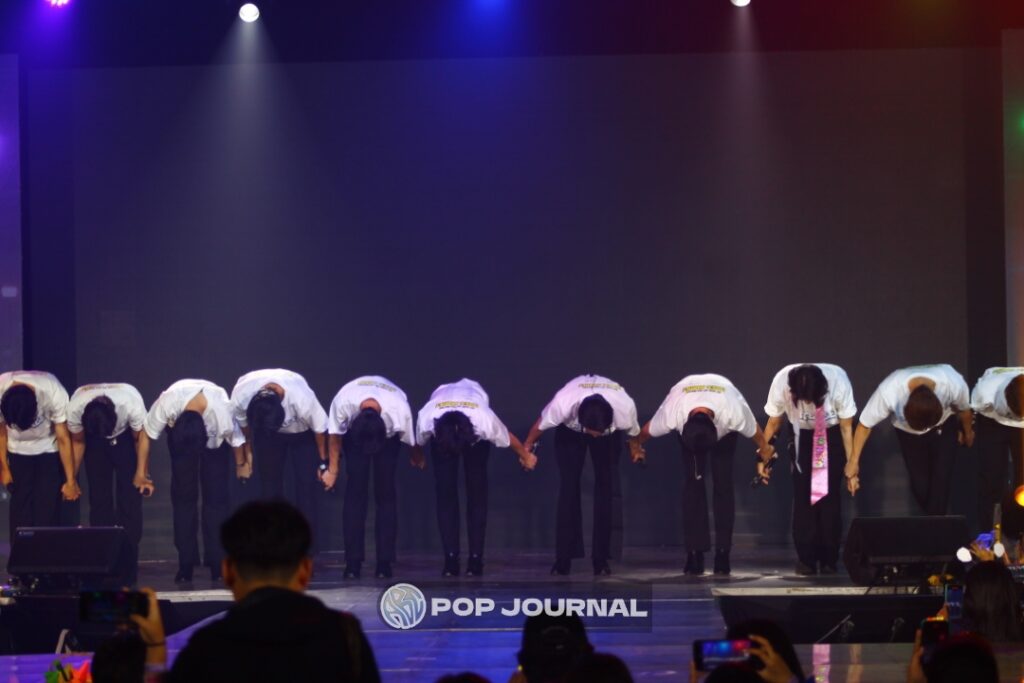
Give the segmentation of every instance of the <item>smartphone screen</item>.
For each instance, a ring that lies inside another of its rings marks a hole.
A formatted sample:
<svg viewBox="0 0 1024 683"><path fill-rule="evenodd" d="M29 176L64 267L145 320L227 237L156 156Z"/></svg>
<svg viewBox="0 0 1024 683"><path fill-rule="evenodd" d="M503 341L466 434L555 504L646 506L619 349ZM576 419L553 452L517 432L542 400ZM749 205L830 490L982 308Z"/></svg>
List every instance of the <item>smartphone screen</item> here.
<svg viewBox="0 0 1024 683"><path fill-rule="evenodd" d="M963 586L954 584L947 584L945 591L945 604L947 609L948 617L950 621L962 619L963 597Z"/></svg>
<svg viewBox="0 0 1024 683"><path fill-rule="evenodd" d="M149 601L148 596L143 593L135 591L84 591L80 593L79 610L80 621L88 623L121 623L130 621L130 615L137 614L145 617L148 613Z"/></svg>
<svg viewBox="0 0 1024 683"><path fill-rule="evenodd" d="M742 663L749 661L751 645L751 640L698 640L693 642L693 657L698 671L710 671L723 664Z"/></svg>

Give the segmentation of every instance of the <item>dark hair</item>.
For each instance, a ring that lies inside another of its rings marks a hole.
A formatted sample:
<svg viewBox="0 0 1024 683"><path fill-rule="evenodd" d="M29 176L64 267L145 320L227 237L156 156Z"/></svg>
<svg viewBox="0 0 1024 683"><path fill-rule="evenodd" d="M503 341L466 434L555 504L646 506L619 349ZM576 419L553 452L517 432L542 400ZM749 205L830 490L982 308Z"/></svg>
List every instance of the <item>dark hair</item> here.
<svg viewBox="0 0 1024 683"><path fill-rule="evenodd" d="M583 399L579 405L577 413L577 418L581 426L585 429L601 433L605 432L611 427L614 418L612 406L601 394L592 394Z"/></svg>
<svg viewBox="0 0 1024 683"><path fill-rule="evenodd" d="M1024 417L1024 386L1024 375L1016 375L1007 385L1004 391L1005 400L1010 411L1019 419Z"/></svg>
<svg viewBox="0 0 1024 683"><path fill-rule="evenodd" d="M36 394L31 386L20 384L9 387L0 399L0 413L3 417L5 423L23 431L33 426L37 416L38 404Z"/></svg>
<svg viewBox="0 0 1024 683"><path fill-rule="evenodd" d="M747 666L735 664L726 664L717 667L711 672L705 680L705 683L764 683L759 674Z"/></svg>
<svg viewBox="0 0 1024 683"><path fill-rule="evenodd" d="M81 422L86 436L90 438L108 438L113 434L117 421L116 409L111 399L106 396L98 396L90 401L83 410Z"/></svg>
<svg viewBox="0 0 1024 683"><path fill-rule="evenodd" d="M964 586L963 613L965 624L970 630L992 641L1022 641L1022 630L1020 600L1012 574L1001 561L988 561L975 564L966 574Z"/></svg>
<svg viewBox="0 0 1024 683"><path fill-rule="evenodd" d="M990 645L985 641L977 636L969 634L961 634L948 639L941 644L923 667L928 683L999 683L998 665Z"/></svg>
<svg viewBox="0 0 1024 683"><path fill-rule="evenodd" d="M818 407L822 406L829 389L828 383L823 372L817 365L805 364L792 368L788 374L788 383L794 405L802 401L809 402Z"/></svg>
<svg viewBox="0 0 1024 683"><path fill-rule="evenodd" d="M221 542L227 559L235 564L238 574L245 580L262 579L289 580L303 559L309 555L311 544L311 534L310 525L299 510L284 500L250 502L239 508L221 527Z"/></svg>
<svg viewBox="0 0 1024 683"><path fill-rule="evenodd" d="M575 667L569 673L565 678L565 683L633 683L633 678L626 664L619 658L610 654L593 653L585 658Z"/></svg>
<svg viewBox="0 0 1024 683"><path fill-rule="evenodd" d="M697 412L689 415L681 433L681 439L684 446L689 450L696 453L704 453L711 449L718 441L717 429L711 416L703 412Z"/></svg>
<svg viewBox="0 0 1024 683"><path fill-rule="evenodd" d="M170 449L177 453L190 456L200 454L205 447L207 442L206 426L202 416L197 410L186 410L177 417L173 426L168 429L168 437Z"/></svg>
<svg viewBox="0 0 1024 683"><path fill-rule="evenodd" d="M436 683L490 683L489 679L471 672L461 672L463 673L445 675L437 680Z"/></svg>
<svg viewBox="0 0 1024 683"><path fill-rule="evenodd" d="M348 433L353 439L359 442L361 448L364 453L371 454L381 451L387 439L387 428L380 412L372 408L363 408L350 423Z"/></svg>
<svg viewBox="0 0 1024 683"><path fill-rule="evenodd" d="M434 420L434 446L438 452L444 455L458 455L475 443L478 439L471 421L463 412L453 410L445 413Z"/></svg>
<svg viewBox="0 0 1024 683"><path fill-rule="evenodd" d="M137 632L127 631L113 636L101 643L96 649L90 664L90 672L94 683L143 683L145 672L146 646Z"/></svg>
<svg viewBox="0 0 1024 683"><path fill-rule="evenodd" d="M726 637L731 640L749 639L750 635L756 635L766 639L770 644L772 648L785 662L791 673L799 680L805 680L805 675L792 642L783 628L778 624L772 621L764 619L752 619L736 624L729 628ZM755 667L759 667L764 664L755 655L753 658Z"/></svg>
<svg viewBox="0 0 1024 683"><path fill-rule="evenodd" d="M522 645L517 657L528 683L547 683L560 680L573 668L594 651L588 640L581 617L568 615L552 616L542 614L537 616L528 617L524 623Z"/></svg>
<svg viewBox="0 0 1024 683"><path fill-rule="evenodd" d="M943 406L932 389L924 385L920 385L911 392L904 408L904 416L909 426L914 430L921 431L933 428L941 421L944 411Z"/></svg>
<svg viewBox="0 0 1024 683"><path fill-rule="evenodd" d="M251 400L246 410L247 420L250 427L254 432L264 434L276 433L282 427L285 417L285 413L281 396L272 390L261 390Z"/></svg>

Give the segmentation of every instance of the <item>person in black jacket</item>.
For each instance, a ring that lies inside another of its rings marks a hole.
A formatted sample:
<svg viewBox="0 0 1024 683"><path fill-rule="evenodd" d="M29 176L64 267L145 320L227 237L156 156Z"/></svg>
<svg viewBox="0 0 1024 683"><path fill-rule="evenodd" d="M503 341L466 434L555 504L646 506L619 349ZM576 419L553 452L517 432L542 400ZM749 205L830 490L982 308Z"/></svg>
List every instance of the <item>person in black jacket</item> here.
<svg viewBox="0 0 1024 683"><path fill-rule="evenodd" d="M222 568L224 580L236 602L223 618L195 631L164 678L167 682L236 680L251 683L292 680L325 680L358 683L379 683L380 677L374 656L356 617L330 609L317 599L303 594L312 576L310 525L296 508L283 501L259 501L243 506L220 527L225 555ZM147 646L147 662L151 669L166 664L165 634L154 591L145 588L150 600L148 617L133 617Z"/></svg>

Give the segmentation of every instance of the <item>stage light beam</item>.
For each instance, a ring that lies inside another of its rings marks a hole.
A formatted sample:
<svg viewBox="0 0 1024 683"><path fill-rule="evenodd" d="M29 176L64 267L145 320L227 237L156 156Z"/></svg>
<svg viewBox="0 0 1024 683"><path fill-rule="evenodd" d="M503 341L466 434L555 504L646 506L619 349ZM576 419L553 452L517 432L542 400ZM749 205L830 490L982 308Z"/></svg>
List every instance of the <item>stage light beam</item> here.
<svg viewBox="0 0 1024 683"><path fill-rule="evenodd" d="M244 22L249 23L255 22L259 18L260 14L258 7L252 3L247 3L242 5L239 11L239 16Z"/></svg>
<svg viewBox="0 0 1024 683"><path fill-rule="evenodd" d="M749 5L751 0L731 0L732 4L737 7L745 7Z"/></svg>
<svg viewBox="0 0 1024 683"><path fill-rule="evenodd" d="M69 4L70 0L45 0L51 7L63 7Z"/></svg>

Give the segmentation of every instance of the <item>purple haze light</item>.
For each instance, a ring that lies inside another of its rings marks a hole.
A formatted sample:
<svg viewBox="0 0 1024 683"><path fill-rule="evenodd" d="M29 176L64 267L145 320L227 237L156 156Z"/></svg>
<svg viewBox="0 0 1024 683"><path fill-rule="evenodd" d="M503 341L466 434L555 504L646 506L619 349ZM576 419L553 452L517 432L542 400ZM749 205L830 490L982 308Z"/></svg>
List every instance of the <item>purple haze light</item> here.
<svg viewBox="0 0 1024 683"><path fill-rule="evenodd" d="M70 0L46 0L51 7L63 7L69 4Z"/></svg>

